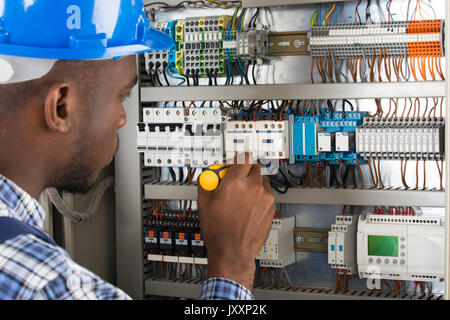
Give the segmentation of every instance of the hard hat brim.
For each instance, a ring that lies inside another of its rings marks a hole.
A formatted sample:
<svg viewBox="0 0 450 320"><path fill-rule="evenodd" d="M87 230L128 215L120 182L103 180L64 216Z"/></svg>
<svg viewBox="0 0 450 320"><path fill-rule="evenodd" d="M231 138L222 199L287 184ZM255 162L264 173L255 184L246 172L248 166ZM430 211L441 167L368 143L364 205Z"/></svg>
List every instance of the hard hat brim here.
<svg viewBox="0 0 450 320"><path fill-rule="evenodd" d="M150 26L146 31L144 39L130 44L121 46L101 47L87 48L89 47L79 48L47 48L13 45L9 43L0 43L0 54L13 56L44 59L67 60L89 60L114 58L138 54L151 51L164 51L172 49L175 45L172 39L164 33Z"/></svg>

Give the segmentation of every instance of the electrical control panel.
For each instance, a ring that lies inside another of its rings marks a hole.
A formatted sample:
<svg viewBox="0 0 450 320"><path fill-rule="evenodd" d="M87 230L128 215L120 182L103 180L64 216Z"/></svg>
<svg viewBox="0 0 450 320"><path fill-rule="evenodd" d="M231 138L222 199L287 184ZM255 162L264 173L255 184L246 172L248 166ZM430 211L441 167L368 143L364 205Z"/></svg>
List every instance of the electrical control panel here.
<svg viewBox="0 0 450 320"><path fill-rule="evenodd" d="M357 237L357 250L358 272L361 278L377 277L383 279L420 281L438 281L444 277L445 271L445 225L442 217L397 216L365 214L359 217Z"/></svg>
<svg viewBox="0 0 450 320"><path fill-rule="evenodd" d="M342 299L419 299L441 299L448 285L445 277L444 208L446 204L446 116L448 103L444 88L445 71L448 61L444 48L449 26L444 1L350 1L289 1L290 6L253 1L191 1L149 4L146 8L152 16L152 25L171 36L176 46L169 51L145 54L140 60L139 122L134 122L130 136L137 134L137 146L132 145L122 157L128 161L132 152L141 178L135 190L142 201L142 212L133 212L135 216L143 215L144 279L160 288L167 284L193 287L206 279L208 254L200 227L196 201L196 180L203 169L213 164L222 164L243 152L250 152L263 167L263 172L275 195L277 209L267 240L256 257L255 298L268 297L279 299L317 295ZM145 282L145 295L177 295L156 289ZM375 288L368 286L372 279L379 279ZM420 285L422 296L418 296L414 286ZM295 241L307 234L300 245ZM121 272L131 278L127 269ZM133 184L127 180L126 188Z"/></svg>

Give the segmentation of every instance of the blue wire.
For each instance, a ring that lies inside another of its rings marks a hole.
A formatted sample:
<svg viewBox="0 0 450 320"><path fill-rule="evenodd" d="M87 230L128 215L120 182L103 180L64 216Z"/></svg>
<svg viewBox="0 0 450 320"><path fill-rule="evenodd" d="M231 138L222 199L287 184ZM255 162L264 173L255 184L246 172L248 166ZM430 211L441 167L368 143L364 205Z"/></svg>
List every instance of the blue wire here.
<svg viewBox="0 0 450 320"><path fill-rule="evenodd" d="M229 73L231 77L231 80L229 84L232 85L234 82L234 78L232 72L230 58L230 53L229 49L225 49L227 50L227 62Z"/></svg>
<svg viewBox="0 0 450 320"><path fill-rule="evenodd" d="M392 22L394 22L394 19L388 7L389 5L392 1L393 0L388 0L386 3L386 9L391 18Z"/></svg>
<svg viewBox="0 0 450 320"><path fill-rule="evenodd" d="M319 26L323 25L322 24L321 15L321 6L322 5L318 4L318 18Z"/></svg>
<svg viewBox="0 0 450 320"><path fill-rule="evenodd" d="M238 30L242 29L241 28L241 26L243 15L243 13L241 13L241 15L237 29Z"/></svg>
<svg viewBox="0 0 450 320"><path fill-rule="evenodd" d="M238 57L237 62L238 66L241 73L245 80L247 85L249 85L249 82L247 77L244 71L241 63L239 58Z"/></svg>
<svg viewBox="0 0 450 320"><path fill-rule="evenodd" d="M411 20L413 20L415 14L417 9L417 6L415 6L414 10L411 17Z"/></svg>
<svg viewBox="0 0 450 320"><path fill-rule="evenodd" d="M180 86L186 82L186 79L184 78L174 76L170 73L169 68L170 67L166 67L166 71L167 75L170 75L168 76L174 79L180 80L184 80L182 82L177 85L178 86Z"/></svg>

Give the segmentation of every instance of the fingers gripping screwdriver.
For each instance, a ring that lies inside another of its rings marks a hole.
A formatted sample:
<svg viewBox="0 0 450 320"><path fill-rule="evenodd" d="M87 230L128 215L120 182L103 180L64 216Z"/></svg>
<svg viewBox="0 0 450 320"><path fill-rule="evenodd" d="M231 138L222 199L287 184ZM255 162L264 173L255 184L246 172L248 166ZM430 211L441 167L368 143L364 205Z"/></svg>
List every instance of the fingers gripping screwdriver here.
<svg viewBox="0 0 450 320"><path fill-rule="evenodd" d="M217 189L220 183L227 173L230 165L223 165L217 164L209 167L202 172L198 179L198 182L202 188L206 191L213 191Z"/></svg>

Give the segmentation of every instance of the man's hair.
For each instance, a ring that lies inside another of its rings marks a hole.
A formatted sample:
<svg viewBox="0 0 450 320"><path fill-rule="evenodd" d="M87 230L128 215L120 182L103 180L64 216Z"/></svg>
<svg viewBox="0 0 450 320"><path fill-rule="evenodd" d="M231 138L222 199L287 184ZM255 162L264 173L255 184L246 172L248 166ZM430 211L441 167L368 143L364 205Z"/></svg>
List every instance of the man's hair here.
<svg viewBox="0 0 450 320"><path fill-rule="evenodd" d="M58 81L66 81L69 79L76 81L81 91L80 93L88 99L94 96L99 87L100 81L107 81L108 68L113 64L113 59L107 60L91 60L87 61L59 60L47 74L41 78L24 82L4 85L0 85L0 126L5 126L16 119L16 111L23 110L30 98L40 94L44 99L43 91Z"/></svg>

